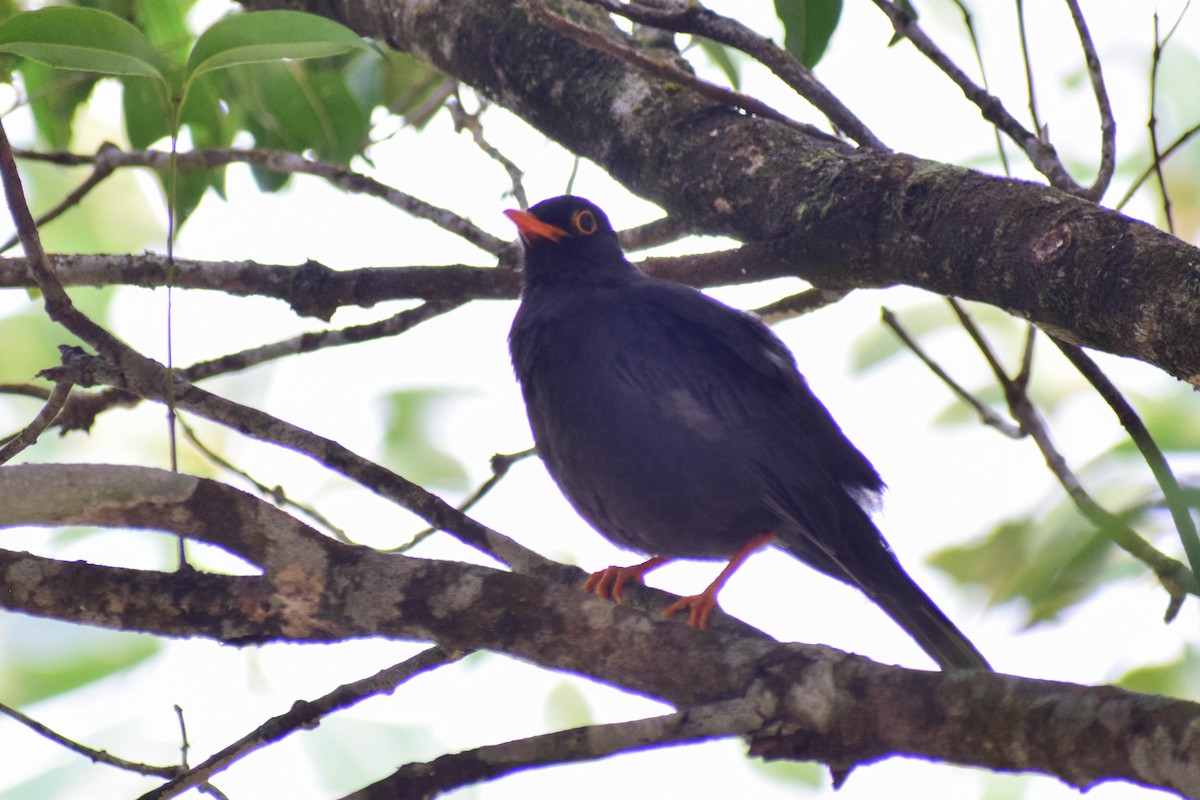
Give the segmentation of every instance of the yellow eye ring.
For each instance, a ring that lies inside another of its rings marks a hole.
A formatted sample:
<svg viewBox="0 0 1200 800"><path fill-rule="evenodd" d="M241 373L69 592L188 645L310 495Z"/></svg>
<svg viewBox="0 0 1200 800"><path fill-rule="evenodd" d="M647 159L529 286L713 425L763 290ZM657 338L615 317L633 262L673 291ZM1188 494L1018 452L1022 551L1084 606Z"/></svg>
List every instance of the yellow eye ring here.
<svg viewBox="0 0 1200 800"><path fill-rule="evenodd" d="M595 217L591 211L585 210L576 211L572 217L572 223L575 229L580 233L586 235L590 235L597 231L598 226Z"/></svg>

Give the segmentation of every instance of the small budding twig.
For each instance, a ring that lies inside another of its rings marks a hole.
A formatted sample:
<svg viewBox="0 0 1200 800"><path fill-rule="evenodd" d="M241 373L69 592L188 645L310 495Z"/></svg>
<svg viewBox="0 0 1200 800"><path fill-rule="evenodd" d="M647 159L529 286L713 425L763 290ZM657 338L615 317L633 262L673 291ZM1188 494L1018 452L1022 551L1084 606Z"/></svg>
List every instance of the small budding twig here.
<svg viewBox="0 0 1200 800"><path fill-rule="evenodd" d="M50 392L43 407L29 424L0 448L0 464L6 463L23 450L35 443L40 435L52 424L68 400L73 384L68 381L58 381Z"/></svg>
<svg viewBox="0 0 1200 800"><path fill-rule="evenodd" d="M143 775L171 778L183 771L181 766L156 766L131 761L114 756L104 751L88 747L69 738L55 731L18 710L0 703L0 713L7 715L26 727L69 750L85 757L92 761Z"/></svg>

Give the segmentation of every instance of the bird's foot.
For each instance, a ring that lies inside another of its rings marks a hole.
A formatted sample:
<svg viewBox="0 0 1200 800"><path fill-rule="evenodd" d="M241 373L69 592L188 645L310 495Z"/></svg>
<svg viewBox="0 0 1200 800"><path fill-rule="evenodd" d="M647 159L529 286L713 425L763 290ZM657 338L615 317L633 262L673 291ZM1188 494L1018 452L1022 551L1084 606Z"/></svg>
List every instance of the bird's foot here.
<svg viewBox="0 0 1200 800"><path fill-rule="evenodd" d="M609 599L619 604L623 602L623 588L625 584L631 582L642 583L644 574L665 563L668 559L664 557L654 557L640 564L626 567L611 566L590 575L584 585L584 592L593 593L604 599Z"/></svg>
<svg viewBox="0 0 1200 800"><path fill-rule="evenodd" d="M706 591L696 595L681 598L663 610L663 616L668 618L685 609L689 609L688 625L702 630L706 629L710 616L718 606L716 599L716 592Z"/></svg>

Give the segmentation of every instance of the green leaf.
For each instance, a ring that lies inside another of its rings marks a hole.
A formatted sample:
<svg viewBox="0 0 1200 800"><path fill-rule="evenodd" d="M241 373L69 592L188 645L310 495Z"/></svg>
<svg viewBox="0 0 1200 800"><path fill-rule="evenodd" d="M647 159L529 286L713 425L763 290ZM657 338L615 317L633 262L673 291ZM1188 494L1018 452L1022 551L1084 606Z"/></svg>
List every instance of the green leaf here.
<svg viewBox="0 0 1200 800"><path fill-rule="evenodd" d="M703 37L693 37L693 41L707 58L723 72L733 89L740 90L740 70L734 58L735 51L723 45Z"/></svg>
<svg viewBox="0 0 1200 800"><path fill-rule="evenodd" d="M1163 664L1145 666L1134 669L1118 679L1117 684L1129 690L1158 695L1191 699L1200 695L1200 654L1192 646L1185 646L1184 653L1176 660Z"/></svg>
<svg viewBox="0 0 1200 800"><path fill-rule="evenodd" d="M418 483L444 486L455 489L465 488L467 484L466 471L458 461L434 444L430 437L430 431L439 406L454 395L453 389L408 389L387 394L385 450L386 462L410 479Z"/></svg>
<svg viewBox="0 0 1200 800"><path fill-rule="evenodd" d="M345 163L362 153L369 139L370 125L370 108L359 101L347 85L341 58L313 62L240 66L213 76L221 82L223 96L237 99L232 105L239 125L253 135L256 146L300 153L310 151L323 160ZM272 191L287 183L287 175L266 171L255 171L256 180L264 191Z"/></svg>
<svg viewBox="0 0 1200 800"><path fill-rule="evenodd" d="M918 21L919 15L915 7L911 4L910 0L897 0L896 5L914 22ZM888 47L894 46L906 38L898 33L894 33L888 43Z"/></svg>
<svg viewBox="0 0 1200 800"><path fill-rule="evenodd" d="M0 24L0 51L15 54L53 67L114 75L136 75L166 81L161 57L150 42L136 27L114 15L93 9L69 7L51 7L14 16Z"/></svg>
<svg viewBox="0 0 1200 800"><path fill-rule="evenodd" d="M150 80L135 77L125 79L123 103L126 132L132 148L147 149L156 142L170 137L170 113L162 95ZM194 83L182 113L182 125L190 131L192 146L197 149L226 147L232 140L233 130L220 111L219 98L211 82L205 78ZM224 190L225 166L212 169L195 169L179 170L177 181L175 214L177 227L181 227L197 206L210 187L222 194ZM165 175L159 173L157 177L165 195L167 184Z"/></svg>
<svg viewBox="0 0 1200 800"><path fill-rule="evenodd" d="M179 2L163 2L159 0L139 0L135 7L136 20L151 43L174 65L181 66L185 63L193 37L187 26L185 16L191 3Z"/></svg>
<svg viewBox="0 0 1200 800"><path fill-rule="evenodd" d="M287 59L310 59L342 54L363 46L363 42L354 32L342 25L322 17L295 11L277 10L230 15L217 22L199 37L188 59L185 77L189 83L204 73L233 66Z"/></svg>
<svg viewBox="0 0 1200 800"><path fill-rule="evenodd" d="M134 149L146 149L159 140L170 137L172 112L165 95L156 81L144 77L130 76L123 81L123 113L127 138Z"/></svg>
<svg viewBox="0 0 1200 800"><path fill-rule="evenodd" d="M807 68L813 69L823 55L838 23L842 9L842 0L775 0L775 8L778 17L783 24L785 32L784 47Z"/></svg>
<svg viewBox="0 0 1200 800"><path fill-rule="evenodd" d="M1103 583L1114 546L1107 535L1095 529L1080 516L1069 500L1064 500L1043 519L1023 518L1002 523L983 539L971 544L944 549L931 557L930 563L962 584L980 586L990 590L989 603L998 604L1020 599L1027 605L1027 626L1054 619L1065 609L1083 600Z"/></svg>
<svg viewBox="0 0 1200 800"><path fill-rule="evenodd" d="M86 103L98 80L96 76L77 72L65 73L35 61L23 60L17 68L21 76L27 93L38 133L50 149L67 150L72 142L74 118L78 108Z"/></svg>
<svg viewBox="0 0 1200 800"><path fill-rule="evenodd" d="M594 724L595 718L585 696L574 682L562 679L547 693L545 716L548 727L554 730L562 730L583 727Z"/></svg>
<svg viewBox="0 0 1200 800"><path fill-rule="evenodd" d="M161 642L149 635L99 630L48 620L17 621L8 636L3 669L6 702L19 706L60 695L136 666L161 650Z"/></svg>
<svg viewBox="0 0 1200 800"><path fill-rule="evenodd" d="M1159 448L1165 452L1194 453L1200 450L1200 421L1194 412L1194 393L1190 388L1185 390L1173 388L1165 396L1140 398L1128 397L1134 402L1137 411ZM1121 455L1131 455L1140 459L1141 455L1133 441L1126 437L1119 446L1118 450Z"/></svg>
<svg viewBox="0 0 1200 800"><path fill-rule="evenodd" d="M756 758L747 760L749 767L763 777L779 784L797 789L819 789L826 778L827 773L823 765L812 762L801 763L785 760L767 761ZM802 792L797 792L796 796L801 796Z"/></svg>
<svg viewBox="0 0 1200 800"><path fill-rule="evenodd" d="M372 48L350 58L345 70L345 84L369 117L371 110L378 106L384 106L391 112L402 116L407 124L420 129L444 106L436 101L439 95L447 95L454 85L454 80L425 63L398 51L388 51L382 54Z"/></svg>

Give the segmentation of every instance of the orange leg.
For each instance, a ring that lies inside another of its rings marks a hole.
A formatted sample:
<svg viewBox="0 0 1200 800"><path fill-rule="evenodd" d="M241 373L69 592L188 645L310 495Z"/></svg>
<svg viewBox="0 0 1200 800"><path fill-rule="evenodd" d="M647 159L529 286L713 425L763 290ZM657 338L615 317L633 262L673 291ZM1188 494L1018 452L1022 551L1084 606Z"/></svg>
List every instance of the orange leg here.
<svg viewBox="0 0 1200 800"><path fill-rule="evenodd" d="M775 538L773 533L759 534L750 540L735 554L713 582L700 594L682 598L663 610L663 615L668 618L684 609L689 609L689 625L706 630L709 618L717 605L717 595L732 575L749 556L769 543Z"/></svg>
<svg viewBox="0 0 1200 800"><path fill-rule="evenodd" d="M622 600L623 585L631 581L641 584L643 575L670 560L668 557L656 556L640 564L627 567L611 566L590 575L584 586L584 592L594 593L599 597L612 600L619 604Z"/></svg>

